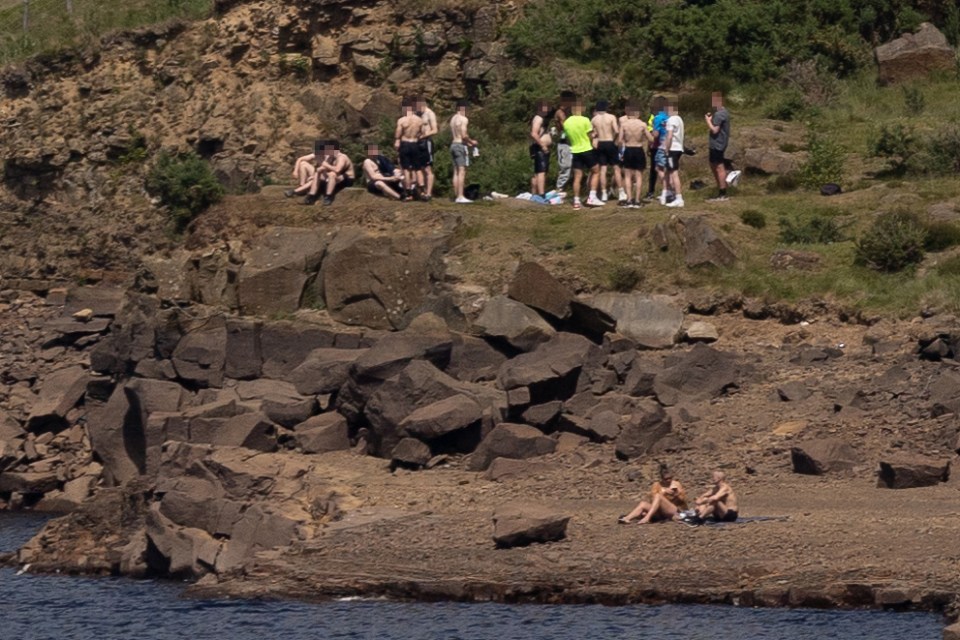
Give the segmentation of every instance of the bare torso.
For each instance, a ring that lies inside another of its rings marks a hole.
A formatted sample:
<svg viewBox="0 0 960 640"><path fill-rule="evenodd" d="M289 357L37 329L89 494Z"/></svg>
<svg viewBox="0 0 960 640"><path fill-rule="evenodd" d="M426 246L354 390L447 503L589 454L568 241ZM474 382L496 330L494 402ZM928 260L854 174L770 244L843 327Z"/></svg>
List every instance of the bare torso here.
<svg viewBox="0 0 960 640"><path fill-rule="evenodd" d="M457 113L451 118L450 125L452 137L452 143L457 144L463 144L465 139L467 138L467 126L469 121L467 117L459 113Z"/></svg>
<svg viewBox="0 0 960 640"><path fill-rule="evenodd" d="M649 140L648 131L645 123L640 118L624 117L621 121L622 139L625 147L639 147Z"/></svg>
<svg viewBox="0 0 960 640"><path fill-rule="evenodd" d="M429 107L425 107L423 111L420 115L422 122L420 137L424 139L429 139L438 132L438 128L436 114Z"/></svg>
<svg viewBox="0 0 960 640"><path fill-rule="evenodd" d="M592 124L597 136L597 140L600 142L614 141L617 134L617 120L615 116L609 113L603 112L594 116L592 120Z"/></svg>
<svg viewBox="0 0 960 640"><path fill-rule="evenodd" d="M398 128L401 133L401 140L405 142L415 142L419 140L423 127L423 120L415 114L412 113L402 117L398 121Z"/></svg>

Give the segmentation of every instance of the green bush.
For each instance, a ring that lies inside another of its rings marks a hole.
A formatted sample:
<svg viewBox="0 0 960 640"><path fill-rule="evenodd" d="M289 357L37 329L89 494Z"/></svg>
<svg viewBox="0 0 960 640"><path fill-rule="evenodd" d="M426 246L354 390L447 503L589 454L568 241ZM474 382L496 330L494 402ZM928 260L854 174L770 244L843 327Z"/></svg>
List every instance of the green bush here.
<svg viewBox="0 0 960 640"><path fill-rule="evenodd" d="M611 289L615 291L624 293L632 291L642 282L642 273L634 266L621 264L613 267L610 272L609 277L609 284Z"/></svg>
<svg viewBox="0 0 960 640"><path fill-rule="evenodd" d="M904 86L903 91L904 101L906 110L905 115L912 118L921 115L925 108L925 96L923 92L919 87L913 86Z"/></svg>
<svg viewBox="0 0 960 640"><path fill-rule="evenodd" d="M944 276L960 276L960 255L955 255L946 259L936 266L936 270L939 275Z"/></svg>
<svg viewBox="0 0 960 640"><path fill-rule="evenodd" d="M766 216L760 211L751 209L743 211L740 215L740 218L743 223L757 229L763 229L766 225Z"/></svg>
<svg viewBox="0 0 960 640"><path fill-rule="evenodd" d="M787 244L827 244L844 240L842 229L833 218L819 215L794 220L784 217L780 218L779 223L780 228L779 237L780 242Z"/></svg>
<svg viewBox="0 0 960 640"><path fill-rule="evenodd" d="M791 89L780 94L776 97L775 101L769 104L764 114L767 118L784 121L792 121L800 118L807 110L808 106L802 93L796 89Z"/></svg>
<svg viewBox="0 0 960 640"><path fill-rule="evenodd" d="M156 162L147 177L146 187L149 192L159 198L161 203L169 209L171 217L178 232L184 230L192 219L211 205L221 200L224 194L224 188L217 180L208 163L193 152L181 155L172 155L164 152L158 156Z"/></svg>
<svg viewBox="0 0 960 640"><path fill-rule="evenodd" d="M846 154L844 148L831 137L821 135L816 132L811 132L808 137L809 158L800 171L800 181L805 187L816 188L828 183L842 184L844 163Z"/></svg>
<svg viewBox="0 0 960 640"><path fill-rule="evenodd" d="M952 126L931 137L925 145L927 158L925 167L928 173L942 175L960 173L960 127Z"/></svg>
<svg viewBox="0 0 960 640"><path fill-rule="evenodd" d="M925 247L927 231L915 215L905 212L882 213L856 243L855 264L864 265L877 270L889 272L899 271L923 261Z"/></svg>
<svg viewBox="0 0 960 640"><path fill-rule="evenodd" d="M868 150L870 155L887 159L891 171L895 173L902 173L906 171L909 162L917 150L917 139L913 127L902 123L895 124L882 124L870 141Z"/></svg>
<svg viewBox="0 0 960 640"><path fill-rule="evenodd" d="M960 226L950 222L944 221L931 221L924 225L927 234L926 241L924 245L925 250L929 252L937 252L946 250L955 246L960 246Z"/></svg>

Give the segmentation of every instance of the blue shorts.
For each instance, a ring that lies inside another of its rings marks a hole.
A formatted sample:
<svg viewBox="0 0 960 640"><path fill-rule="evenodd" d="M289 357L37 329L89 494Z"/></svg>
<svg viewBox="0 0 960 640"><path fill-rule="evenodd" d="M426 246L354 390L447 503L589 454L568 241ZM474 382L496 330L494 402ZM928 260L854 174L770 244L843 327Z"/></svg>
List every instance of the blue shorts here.
<svg viewBox="0 0 960 640"><path fill-rule="evenodd" d="M667 155L663 149L657 149L654 158L654 164L658 167L663 168L667 168Z"/></svg>

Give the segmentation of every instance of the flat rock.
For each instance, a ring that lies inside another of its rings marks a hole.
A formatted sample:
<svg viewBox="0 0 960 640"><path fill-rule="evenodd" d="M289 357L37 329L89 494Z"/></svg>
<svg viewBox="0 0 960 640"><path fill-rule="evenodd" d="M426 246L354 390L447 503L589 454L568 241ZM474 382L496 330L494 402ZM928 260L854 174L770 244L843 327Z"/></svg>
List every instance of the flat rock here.
<svg viewBox="0 0 960 640"><path fill-rule="evenodd" d="M695 342L712 343L720 339L719 332L716 326L711 323L700 321L693 321L686 329L684 333L686 342L695 343Z"/></svg>
<svg viewBox="0 0 960 640"><path fill-rule="evenodd" d="M285 379L294 384L297 391L303 394L323 394L334 393L349 379L350 366L366 353L366 349L338 349L322 348L311 351L305 360L291 372Z"/></svg>
<svg viewBox="0 0 960 640"><path fill-rule="evenodd" d="M669 298L656 296L652 297L637 293L620 293L609 292L596 295L591 300L592 304L615 319L617 332L633 340L639 347L653 349L669 348L675 344L681 333L683 322L683 313Z"/></svg>
<svg viewBox="0 0 960 640"><path fill-rule="evenodd" d="M90 375L87 370L80 366L75 366L56 371L46 377L40 385L39 400L33 404L25 427L30 431L37 433L48 431L58 432L68 427L67 414L80 400L84 396Z"/></svg>
<svg viewBox="0 0 960 640"><path fill-rule="evenodd" d="M483 477L488 480L499 482L509 480L529 477L548 472L555 468L553 465L525 460L520 460L505 458L495 458L490 465Z"/></svg>
<svg viewBox="0 0 960 640"><path fill-rule="evenodd" d="M494 531L493 538L497 548L507 548L558 541L566 537L566 530L570 516L535 503L513 503L498 507L494 512L493 517Z"/></svg>
<svg viewBox="0 0 960 640"><path fill-rule="evenodd" d="M495 296L486 303L480 315L474 323L475 329L484 337L503 340L513 347L522 351L531 351L555 335L556 331L544 318L528 306L504 296Z"/></svg>
<svg viewBox="0 0 960 640"><path fill-rule="evenodd" d="M877 486L882 488L901 489L934 486L942 482L948 481L950 473L950 461L941 459L919 456L903 456L880 461L880 467Z"/></svg>
<svg viewBox="0 0 960 640"><path fill-rule="evenodd" d="M573 296L571 292L551 275L545 268L534 262L526 262L520 264L510 284L507 296L527 306L548 314L556 320L564 320L571 316L571 303Z"/></svg>
<svg viewBox="0 0 960 640"><path fill-rule="evenodd" d="M401 430L412 437L424 440L430 440L445 436L453 432L467 428L479 422L482 417L482 410L479 404L473 399L464 395L455 395L424 406L417 409L400 423Z"/></svg>
<svg viewBox="0 0 960 640"><path fill-rule="evenodd" d="M58 488L60 483L55 472L40 473L36 472L5 472L0 474L0 493L8 493L15 492L25 494L45 494Z"/></svg>
<svg viewBox="0 0 960 640"><path fill-rule="evenodd" d="M468 471L484 471L494 459L498 457L517 459L526 459L554 452L556 448L556 441L545 435L536 428L526 425L503 423L493 429L481 442L477 449L469 458L467 464Z"/></svg>

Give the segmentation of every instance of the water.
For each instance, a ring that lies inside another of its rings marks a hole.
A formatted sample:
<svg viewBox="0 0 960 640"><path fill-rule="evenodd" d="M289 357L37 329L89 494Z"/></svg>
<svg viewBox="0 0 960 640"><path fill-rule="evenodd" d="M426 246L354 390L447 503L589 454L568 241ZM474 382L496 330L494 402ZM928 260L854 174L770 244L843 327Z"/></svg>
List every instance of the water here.
<svg viewBox="0 0 960 640"><path fill-rule="evenodd" d="M380 601L348 601L314 604L294 602L202 601L181 598L182 583L29 575L0 569L0 634L2 638L40 640L209 640L320 640L324 639L429 640L599 640L632 638L682 640L802 640L832 638L847 640L940 639L943 623L938 615L906 613L739 609L733 607L681 605L628 607L397 603ZM43 522L42 517L26 514L0 514L0 551L12 550L27 540Z"/></svg>

